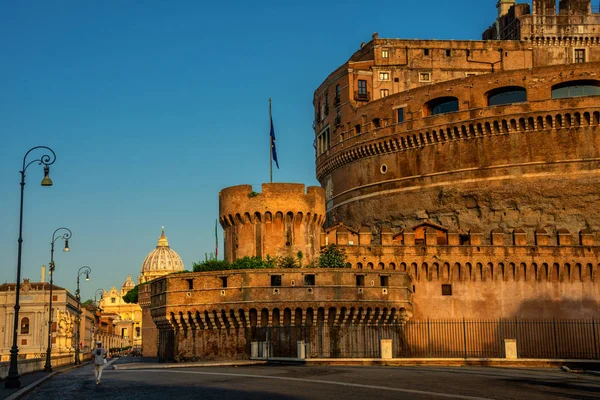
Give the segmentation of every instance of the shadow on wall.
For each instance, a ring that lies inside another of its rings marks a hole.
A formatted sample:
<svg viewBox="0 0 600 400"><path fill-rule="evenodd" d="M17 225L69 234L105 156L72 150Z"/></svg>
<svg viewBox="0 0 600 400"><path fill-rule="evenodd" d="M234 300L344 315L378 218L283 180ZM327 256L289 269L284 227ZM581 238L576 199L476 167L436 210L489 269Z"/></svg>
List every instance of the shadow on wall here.
<svg viewBox="0 0 600 400"><path fill-rule="evenodd" d="M526 318L545 319L560 318L565 319L588 318L599 317L600 303L592 298L584 298L581 300L563 300L559 301L541 298L540 299L524 300L516 313L513 318Z"/></svg>

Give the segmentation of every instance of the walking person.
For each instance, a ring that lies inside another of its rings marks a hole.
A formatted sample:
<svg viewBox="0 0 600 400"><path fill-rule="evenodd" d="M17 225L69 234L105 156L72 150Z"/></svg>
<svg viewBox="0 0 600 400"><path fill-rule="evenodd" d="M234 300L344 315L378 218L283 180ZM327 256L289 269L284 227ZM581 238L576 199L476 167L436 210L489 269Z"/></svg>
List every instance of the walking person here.
<svg viewBox="0 0 600 400"><path fill-rule="evenodd" d="M94 371L96 379L96 384L101 384L101 379L102 371L104 367L107 362L106 357L107 352L102 346L102 342L98 340L97 344L97 348L95 348L93 352L94 360Z"/></svg>

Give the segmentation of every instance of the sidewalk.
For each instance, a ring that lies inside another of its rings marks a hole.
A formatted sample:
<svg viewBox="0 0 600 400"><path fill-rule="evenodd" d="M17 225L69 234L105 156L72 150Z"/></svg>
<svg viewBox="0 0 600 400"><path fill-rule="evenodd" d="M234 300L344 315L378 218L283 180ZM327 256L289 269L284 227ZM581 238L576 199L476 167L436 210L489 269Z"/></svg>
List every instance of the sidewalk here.
<svg viewBox="0 0 600 400"><path fill-rule="evenodd" d="M0 399L11 400L18 399L35 388L48 379L57 374L66 372L76 368L80 368L91 363L91 361L81 363L80 365L66 365L59 367L53 368L53 372L47 372L41 371L20 375L21 388L9 389L5 388L5 380L0 381Z"/></svg>

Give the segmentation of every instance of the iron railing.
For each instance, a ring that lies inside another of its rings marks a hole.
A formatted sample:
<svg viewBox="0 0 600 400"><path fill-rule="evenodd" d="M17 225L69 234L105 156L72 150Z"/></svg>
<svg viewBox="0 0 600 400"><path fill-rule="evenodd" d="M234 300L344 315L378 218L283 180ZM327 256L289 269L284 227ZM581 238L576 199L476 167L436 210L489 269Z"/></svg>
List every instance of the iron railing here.
<svg viewBox="0 0 600 400"><path fill-rule="evenodd" d="M302 341L307 345L306 350L307 356L311 358L380 358L380 339L392 339L393 357L398 358L504 358L504 339L516 339L518 358L570 359L600 359L600 320L557 320L502 319L498 320L416 320L403 324L385 325L299 326L259 327L253 328L249 336L250 341L268 342L269 357L297 357L297 342Z"/></svg>

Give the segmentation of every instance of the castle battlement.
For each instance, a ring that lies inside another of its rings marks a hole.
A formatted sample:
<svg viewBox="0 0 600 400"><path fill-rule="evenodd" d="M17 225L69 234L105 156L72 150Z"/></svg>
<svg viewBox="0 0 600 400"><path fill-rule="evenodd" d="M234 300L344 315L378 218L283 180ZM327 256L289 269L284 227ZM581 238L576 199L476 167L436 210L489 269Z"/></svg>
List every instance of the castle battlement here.
<svg viewBox="0 0 600 400"><path fill-rule="evenodd" d="M325 191L319 187L307 187L303 184L285 183L264 183L261 193L253 192L251 185L241 185L223 189L219 194L220 223L224 231L225 259L231 261L246 256L291 256L295 257L301 252L307 262L311 262L319 251L320 230L325 220Z"/></svg>

